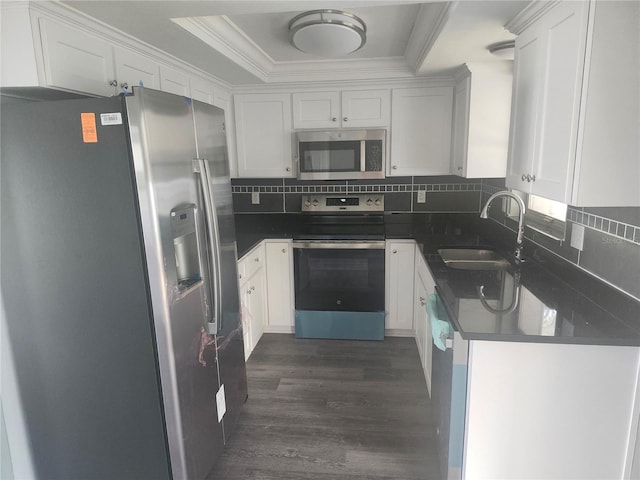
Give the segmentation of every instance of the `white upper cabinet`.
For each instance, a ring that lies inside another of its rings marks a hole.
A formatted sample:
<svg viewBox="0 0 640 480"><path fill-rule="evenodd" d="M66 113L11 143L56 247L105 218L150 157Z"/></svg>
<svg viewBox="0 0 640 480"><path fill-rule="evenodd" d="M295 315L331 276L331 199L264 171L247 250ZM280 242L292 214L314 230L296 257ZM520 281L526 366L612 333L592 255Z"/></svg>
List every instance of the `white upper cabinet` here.
<svg viewBox="0 0 640 480"><path fill-rule="evenodd" d="M429 175L445 175L450 173L450 162L452 119L453 87L423 87L419 88L393 89L392 98L390 153L387 175L394 176Z"/></svg>
<svg viewBox="0 0 640 480"><path fill-rule="evenodd" d="M237 149L237 160L238 176L243 177L293 177L292 158L292 145L291 98L290 94L266 94L246 94L234 95L234 103Z"/></svg>
<svg viewBox="0 0 640 480"><path fill-rule="evenodd" d="M504 177L506 172L512 86L512 67L510 61L466 65L459 72L454 90L452 146L451 157L451 174L469 178Z"/></svg>
<svg viewBox="0 0 640 480"><path fill-rule="evenodd" d="M364 90L342 91L342 110L341 115L342 127L346 128L353 127L381 127L388 126L390 122L390 90Z"/></svg>
<svg viewBox="0 0 640 480"><path fill-rule="evenodd" d="M620 1L577 2L567 1L547 5L534 3L513 21L510 29L517 34L509 155L506 185L510 187L576 206L640 206L640 143L637 138L640 127L640 19L640 3ZM616 45L615 53L611 51L611 45Z"/></svg>
<svg viewBox="0 0 640 480"><path fill-rule="evenodd" d="M189 67L148 48L144 45L79 15L57 2L0 2L1 38L0 47L1 87L42 87L87 95L108 96L131 92L133 87L143 86L193 98L210 104L214 103L214 83L191 71ZM22 90L13 94L29 98L31 91ZM55 95L48 94L42 98L50 98Z"/></svg>
<svg viewBox="0 0 640 480"><path fill-rule="evenodd" d="M156 89L160 88L160 70L157 62L135 51L114 45L102 38L81 30L45 17L39 17L38 24L41 40L44 79L37 83L44 86L92 95L105 96L115 95L121 92L131 92L133 86L143 86Z"/></svg>
<svg viewBox="0 0 640 480"><path fill-rule="evenodd" d="M189 82L190 88L190 95L192 99L200 101L208 104L215 105L216 101L215 92L215 87L213 83L201 78L195 77L191 77ZM226 107L220 107L223 108L228 108Z"/></svg>
<svg viewBox="0 0 640 480"><path fill-rule="evenodd" d="M389 125L390 115L390 94L388 89L380 90L365 90L293 93L292 97L293 109L293 125L294 129L337 128L343 128L384 127Z"/></svg>
<svg viewBox="0 0 640 480"><path fill-rule="evenodd" d="M340 92L309 92L307 93L295 93L292 95L293 115L293 127L297 129L332 128L338 128L341 126L340 111Z"/></svg>
<svg viewBox="0 0 640 480"><path fill-rule="evenodd" d="M186 73L170 67L164 66L160 66L160 89L165 92L188 97L190 96L189 77Z"/></svg>
<svg viewBox="0 0 640 480"><path fill-rule="evenodd" d="M118 85L114 70L113 49L107 41L84 32L46 18L40 18L40 29L44 62L45 84L52 87L104 96L110 96L117 92Z"/></svg>
<svg viewBox="0 0 640 480"><path fill-rule="evenodd" d="M118 83L118 90L131 92L133 86L142 86L154 89L159 89L160 85L160 74L158 64L152 60L138 53L119 47L114 47L115 77Z"/></svg>

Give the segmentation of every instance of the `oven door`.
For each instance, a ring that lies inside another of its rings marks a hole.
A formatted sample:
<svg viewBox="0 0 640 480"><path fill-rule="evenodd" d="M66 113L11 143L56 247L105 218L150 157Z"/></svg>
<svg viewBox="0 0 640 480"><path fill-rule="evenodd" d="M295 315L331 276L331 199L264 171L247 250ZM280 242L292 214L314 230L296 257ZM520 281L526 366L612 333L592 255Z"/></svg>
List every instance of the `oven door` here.
<svg viewBox="0 0 640 480"><path fill-rule="evenodd" d="M297 241L293 243L294 249L294 274L296 321L296 336L308 338L384 339L385 285L385 266L384 241Z"/></svg>

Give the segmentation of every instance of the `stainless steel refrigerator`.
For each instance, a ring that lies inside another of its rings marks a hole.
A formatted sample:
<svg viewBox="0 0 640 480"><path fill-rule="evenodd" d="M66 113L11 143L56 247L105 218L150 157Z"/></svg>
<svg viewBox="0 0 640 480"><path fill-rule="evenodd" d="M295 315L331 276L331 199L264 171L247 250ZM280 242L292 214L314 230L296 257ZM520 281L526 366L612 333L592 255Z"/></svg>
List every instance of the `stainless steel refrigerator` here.
<svg viewBox="0 0 640 480"><path fill-rule="evenodd" d="M236 266L236 247L223 110L186 98L142 88L124 97L43 102L3 107L1 119L1 291L10 346L32 461L39 479L205 479L234 427L247 392Z"/></svg>

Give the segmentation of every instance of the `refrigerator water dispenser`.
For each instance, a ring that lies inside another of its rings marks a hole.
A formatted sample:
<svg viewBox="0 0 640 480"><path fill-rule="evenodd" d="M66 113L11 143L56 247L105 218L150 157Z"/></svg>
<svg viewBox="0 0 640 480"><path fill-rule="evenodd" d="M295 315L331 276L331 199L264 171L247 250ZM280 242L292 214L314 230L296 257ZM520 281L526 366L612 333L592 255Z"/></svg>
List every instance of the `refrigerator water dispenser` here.
<svg viewBox="0 0 640 480"><path fill-rule="evenodd" d="M172 209L170 213L170 217L175 255L178 286L181 291L188 288L202 279L201 264L199 251L197 225L196 218L197 212L197 208L195 204L189 204Z"/></svg>

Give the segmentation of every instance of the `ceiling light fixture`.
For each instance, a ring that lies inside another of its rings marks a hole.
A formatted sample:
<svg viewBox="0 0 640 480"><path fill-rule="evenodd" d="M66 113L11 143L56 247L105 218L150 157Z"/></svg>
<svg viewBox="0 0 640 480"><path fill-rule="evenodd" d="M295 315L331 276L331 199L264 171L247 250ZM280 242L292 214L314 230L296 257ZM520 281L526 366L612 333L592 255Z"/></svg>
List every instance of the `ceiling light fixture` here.
<svg viewBox="0 0 640 480"><path fill-rule="evenodd" d="M506 60L513 60L515 51L515 40L508 40L495 43L487 47L490 53L499 57Z"/></svg>
<svg viewBox="0 0 640 480"><path fill-rule="evenodd" d="M339 10L326 9L309 11L296 16L289 23L289 36L291 44L299 50L308 53L324 57L337 57L349 54L361 48L366 43L366 26L363 20L353 14Z"/></svg>

